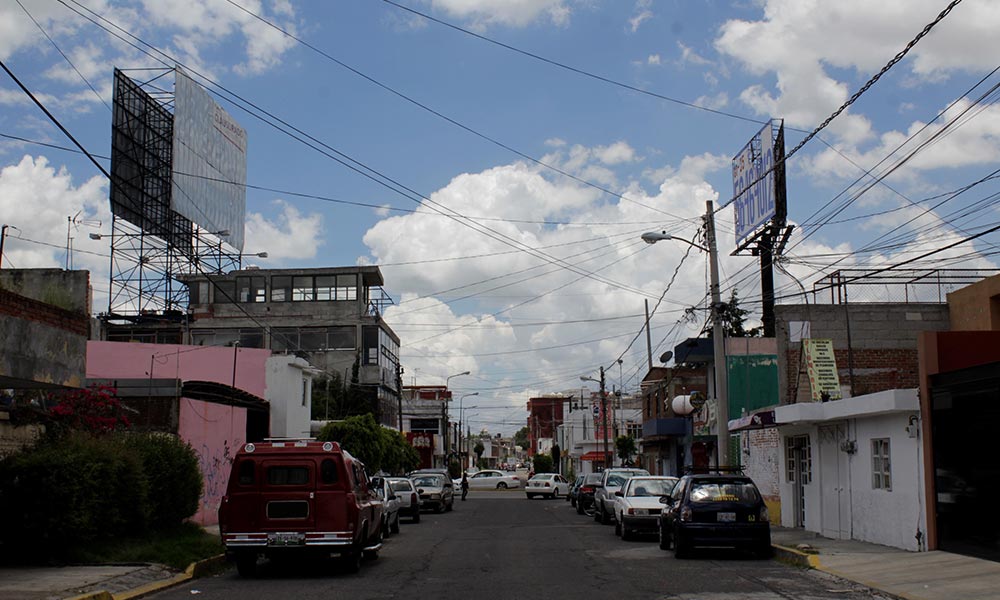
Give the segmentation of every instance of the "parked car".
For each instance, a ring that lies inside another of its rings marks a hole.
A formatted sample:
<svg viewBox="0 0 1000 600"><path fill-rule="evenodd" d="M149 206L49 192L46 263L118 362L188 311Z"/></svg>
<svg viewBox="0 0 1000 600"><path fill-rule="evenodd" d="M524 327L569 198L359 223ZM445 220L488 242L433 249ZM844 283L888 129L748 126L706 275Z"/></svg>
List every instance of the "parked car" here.
<svg viewBox="0 0 1000 600"><path fill-rule="evenodd" d="M454 503L454 487L451 480L447 476L439 474L417 474L410 478L414 485L418 489L421 509L431 509L438 513L452 510Z"/></svg>
<svg viewBox="0 0 1000 600"><path fill-rule="evenodd" d="M594 519L604 524L609 523L614 517L613 505L616 492L633 476L647 476L651 474L644 469L628 468L613 468L602 471L602 479L600 485L596 487L594 496L595 508Z"/></svg>
<svg viewBox="0 0 1000 600"><path fill-rule="evenodd" d="M576 509L578 514L584 514L594 510L594 498L595 492L603 477L603 473L591 473L586 475L577 493Z"/></svg>
<svg viewBox="0 0 1000 600"><path fill-rule="evenodd" d="M530 499L537 495L545 496L549 498L557 498L561 495L568 493L569 485L568 481L559 474L551 473L543 473L535 475L529 479L525 488L527 498Z"/></svg>
<svg viewBox="0 0 1000 600"><path fill-rule="evenodd" d="M569 491L565 499L570 502L571 506L575 507L578 491L583 482L585 475L580 475L575 478L574 482L570 486Z"/></svg>
<svg viewBox="0 0 1000 600"><path fill-rule="evenodd" d="M387 537L394 533L399 533L400 529L399 525L401 498L395 493L387 479L382 477L376 477L371 479L376 494L383 503L383 516L382 520L383 536Z"/></svg>
<svg viewBox="0 0 1000 600"><path fill-rule="evenodd" d="M749 477L739 475L694 474L681 477L670 495L661 499L665 506L658 520L658 529L661 549L669 549L672 545L676 558L687 557L693 549L699 547L732 547L750 550L761 556L771 556L771 542L768 510L758 489Z"/></svg>
<svg viewBox="0 0 1000 600"><path fill-rule="evenodd" d="M521 480L515 475L509 474L496 470L484 470L474 473L468 473L469 490L521 488ZM457 486L461 486L461 478L452 481Z"/></svg>
<svg viewBox="0 0 1000 600"><path fill-rule="evenodd" d="M410 517L414 523L420 522L420 505L419 492L410 479L399 477L386 478L391 488L399 498L400 502L400 506L399 510L400 516Z"/></svg>
<svg viewBox="0 0 1000 600"><path fill-rule="evenodd" d="M383 505L372 488L363 464L335 442L293 441L246 443L234 456L227 489L219 507L219 527L227 557L235 559L240 576L250 577L256 574L259 558L311 554L319 556L341 555L352 572L360 568L362 557L377 558L383 539L382 518Z"/></svg>
<svg viewBox="0 0 1000 600"><path fill-rule="evenodd" d="M615 534L621 536L623 540L631 540L635 533L656 533L658 529L658 521L663 505L660 501L661 497L670 495L679 478L666 476L637 476L632 478L615 494L614 513L616 518Z"/></svg>

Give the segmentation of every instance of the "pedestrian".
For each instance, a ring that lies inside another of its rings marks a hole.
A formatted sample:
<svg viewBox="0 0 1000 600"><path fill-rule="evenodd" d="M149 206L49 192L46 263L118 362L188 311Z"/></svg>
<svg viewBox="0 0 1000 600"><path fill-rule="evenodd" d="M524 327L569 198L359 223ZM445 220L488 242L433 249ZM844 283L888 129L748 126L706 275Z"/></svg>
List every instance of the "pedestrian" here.
<svg viewBox="0 0 1000 600"><path fill-rule="evenodd" d="M467 473L463 471L463 474L461 482L461 488L462 496L460 500L465 501L468 493L469 488L469 484L467 476Z"/></svg>

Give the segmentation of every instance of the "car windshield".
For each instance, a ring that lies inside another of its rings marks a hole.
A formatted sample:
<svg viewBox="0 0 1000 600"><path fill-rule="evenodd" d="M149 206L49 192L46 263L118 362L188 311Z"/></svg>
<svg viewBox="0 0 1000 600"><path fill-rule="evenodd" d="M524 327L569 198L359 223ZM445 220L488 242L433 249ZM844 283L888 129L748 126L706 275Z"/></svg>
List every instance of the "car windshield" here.
<svg viewBox="0 0 1000 600"><path fill-rule="evenodd" d="M627 475L613 474L609 475L607 480L606 485L610 487L612 486L619 487L623 485L629 478Z"/></svg>
<svg viewBox="0 0 1000 600"><path fill-rule="evenodd" d="M424 476L420 477L416 477L413 481L416 486L437 487L443 486L443 478L439 476Z"/></svg>
<svg viewBox="0 0 1000 600"><path fill-rule="evenodd" d="M390 484L392 490L396 492L404 492L412 490L412 484L408 481L391 481Z"/></svg>
<svg viewBox="0 0 1000 600"><path fill-rule="evenodd" d="M692 502L756 502L759 498L756 488L751 481L735 481L693 481L689 497Z"/></svg>
<svg viewBox="0 0 1000 600"><path fill-rule="evenodd" d="M629 491L628 496L634 497L661 496L669 495L676 484L675 480L644 480L634 482Z"/></svg>
<svg viewBox="0 0 1000 600"><path fill-rule="evenodd" d="M531 478L532 481L549 480L553 479L554 475L550 474L544 474L540 475L537 475Z"/></svg>
<svg viewBox="0 0 1000 600"><path fill-rule="evenodd" d="M588 485L599 484L603 476L599 473L587 474L584 484L584 485Z"/></svg>

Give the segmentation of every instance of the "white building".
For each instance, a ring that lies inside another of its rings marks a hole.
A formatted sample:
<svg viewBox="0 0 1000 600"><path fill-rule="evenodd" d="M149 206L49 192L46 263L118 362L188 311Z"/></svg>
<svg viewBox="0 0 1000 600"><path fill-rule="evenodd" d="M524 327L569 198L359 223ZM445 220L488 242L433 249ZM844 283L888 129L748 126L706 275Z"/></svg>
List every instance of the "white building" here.
<svg viewBox="0 0 1000 600"><path fill-rule="evenodd" d="M305 360L293 355L274 355L266 360L265 370L266 399L270 406L270 437L305 438L311 436L311 404L313 375L319 372Z"/></svg>
<svg viewBox="0 0 1000 600"><path fill-rule="evenodd" d="M781 525L789 527L800 527L834 539L854 539L915 551L924 550L926 526L923 446L919 439L920 421L918 389L885 391L831 402L805 402L780 406L774 409L783 463L780 471Z"/></svg>

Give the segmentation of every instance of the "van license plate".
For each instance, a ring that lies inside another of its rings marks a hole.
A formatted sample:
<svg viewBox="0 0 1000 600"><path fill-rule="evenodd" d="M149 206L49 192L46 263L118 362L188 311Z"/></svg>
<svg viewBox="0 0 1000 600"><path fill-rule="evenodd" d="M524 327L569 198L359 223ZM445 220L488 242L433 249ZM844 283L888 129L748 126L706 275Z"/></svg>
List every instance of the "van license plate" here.
<svg viewBox="0 0 1000 600"><path fill-rule="evenodd" d="M300 545L304 543L304 534L298 533L274 533L268 535L268 545L273 546L287 546Z"/></svg>
<svg viewBox="0 0 1000 600"><path fill-rule="evenodd" d="M717 512L717 522L735 522L735 512Z"/></svg>

